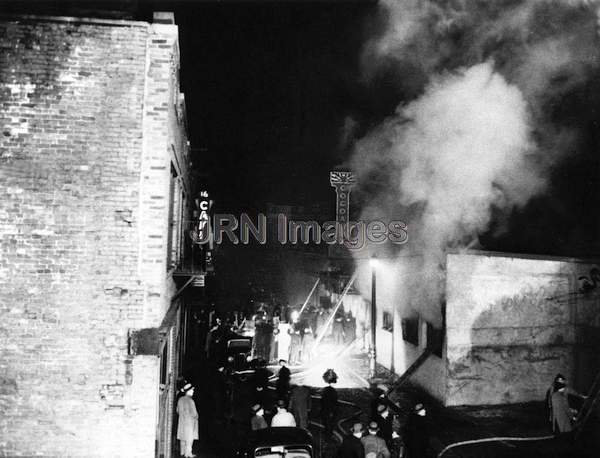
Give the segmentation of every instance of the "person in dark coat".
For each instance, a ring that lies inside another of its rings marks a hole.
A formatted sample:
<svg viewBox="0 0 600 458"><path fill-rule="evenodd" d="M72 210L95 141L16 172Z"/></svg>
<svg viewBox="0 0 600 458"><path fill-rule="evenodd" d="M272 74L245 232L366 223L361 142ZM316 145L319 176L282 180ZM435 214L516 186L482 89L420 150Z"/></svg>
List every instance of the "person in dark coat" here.
<svg viewBox="0 0 600 458"><path fill-rule="evenodd" d="M252 395L251 400L252 405L260 404L264 411L265 416L268 421L274 413L275 409L275 398L269 389L261 386L257 386L254 390Z"/></svg>
<svg viewBox="0 0 600 458"><path fill-rule="evenodd" d="M546 414L549 422L554 429L553 421L552 396L555 391L555 388L558 381L564 383L565 379L563 375L559 373L555 377L551 385L546 392L546 401L545 405L546 409Z"/></svg>
<svg viewBox="0 0 600 458"><path fill-rule="evenodd" d="M381 384L376 386L373 385L371 389L373 393L373 398L371 402L371 418L375 417L378 413L378 406L383 405L389 408L391 402L387 396L389 389L386 385Z"/></svg>
<svg viewBox="0 0 600 458"><path fill-rule="evenodd" d="M309 362L312 358L312 353L315 341L314 335L311 326L306 325L302 339L302 347L301 354L302 362L305 363Z"/></svg>
<svg viewBox="0 0 600 458"><path fill-rule="evenodd" d="M289 404L289 408L296 420L297 426L307 429L308 427L308 422L309 412L311 409L311 398L310 389L304 385L294 386L292 390Z"/></svg>
<svg viewBox="0 0 600 458"><path fill-rule="evenodd" d="M414 406L413 412L409 416L406 426L406 436L405 441L409 458L427 458L427 453L428 435L426 417L426 410L423 404L419 403Z"/></svg>
<svg viewBox="0 0 600 458"><path fill-rule="evenodd" d="M288 330L288 334L290 335L289 354L288 362L292 365L296 365L300 364L301 360L302 339L302 335L298 323L294 323Z"/></svg>
<svg viewBox="0 0 600 458"><path fill-rule="evenodd" d="M263 353L262 358L266 361L271 362L271 348L274 341L274 337L273 333L274 329L273 325L271 321L265 320L262 325L263 338L262 349Z"/></svg>
<svg viewBox="0 0 600 458"><path fill-rule="evenodd" d="M338 399L337 392L332 385L337 382L337 375L332 369L328 369L323 375L323 379L328 385L322 390L321 397L321 414L326 433L331 435L335 426L335 420L337 415L338 403Z"/></svg>
<svg viewBox="0 0 600 458"><path fill-rule="evenodd" d="M278 351L279 351L278 338L280 332L279 327L279 317L274 315L272 321L272 332L270 340L270 345L269 362L273 362L277 359Z"/></svg>
<svg viewBox="0 0 600 458"><path fill-rule="evenodd" d="M365 458L365 451L361 440L363 433L363 427L361 423L355 423L351 430L351 434L345 436L343 441L338 450L337 458Z"/></svg>
<svg viewBox="0 0 600 458"><path fill-rule="evenodd" d="M264 417L264 410L260 404L254 404L251 409L253 413L250 422L252 431L255 431L268 428L268 425Z"/></svg>
<svg viewBox="0 0 600 458"><path fill-rule="evenodd" d="M380 403L377 408L377 413L373 419L377 424L379 429L377 435L385 440L388 447L390 450L392 448L393 430L393 419L387 406Z"/></svg>
<svg viewBox="0 0 600 458"><path fill-rule="evenodd" d="M386 445L385 441L381 437L377 436L378 426L376 422L373 421L369 423L368 430L368 434L364 437L361 440L365 450L365 454L366 458L390 458L391 454Z"/></svg>
<svg viewBox="0 0 600 458"><path fill-rule="evenodd" d="M287 399L289 394L290 387L291 371L287 368L285 360L281 359L279 362L280 367L276 384L276 389L278 398L283 399Z"/></svg>
<svg viewBox="0 0 600 458"><path fill-rule="evenodd" d="M261 386L266 389L269 379L272 374L273 373L266 368L266 363L263 359L256 362L256 367L254 375L254 383L256 387Z"/></svg>
<svg viewBox="0 0 600 458"><path fill-rule="evenodd" d="M338 312L335 316L333 323L332 334L333 332L334 343L341 346L344 342L344 318L342 314Z"/></svg>
<svg viewBox="0 0 600 458"><path fill-rule="evenodd" d="M572 408L569 401L569 396L577 397L583 400L587 398L574 390L567 386L567 379L561 374L557 374L551 388L551 393L547 393L547 403L549 410L549 416L552 426L553 432L556 434L571 432L573 428L574 419L578 411Z"/></svg>
<svg viewBox="0 0 600 458"><path fill-rule="evenodd" d="M316 335L319 336L324 330L324 328L328 318L328 315L323 307L320 307L316 315L315 321L316 323Z"/></svg>
<svg viewBox="0 0 600 458"><path fill-rule="evenodd" d="M356 338L356 320L353 316L351 310L344 316L344 324L343 329L345 338L345 342L348 344L353 343Z"/></svg>
<svg viewBox="0 0 600 458"><path fill-rule="evenodd" d="M222 322L220 318L216 318L215 325L210 330L207 335L205 347L207 358L211 359L215 361L220 362L220 357L222 356L223 350L222 352L224 331Z"/></svg>

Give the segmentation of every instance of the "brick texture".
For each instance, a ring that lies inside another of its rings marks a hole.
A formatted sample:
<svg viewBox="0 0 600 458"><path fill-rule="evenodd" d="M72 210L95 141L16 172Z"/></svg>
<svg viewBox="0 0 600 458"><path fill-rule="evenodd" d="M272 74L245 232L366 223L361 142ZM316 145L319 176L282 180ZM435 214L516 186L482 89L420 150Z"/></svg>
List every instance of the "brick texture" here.
<svg viewBox="0 0 600 458"><path fill-rule="evenodd" d="M0 21L0 245L0 456L155 456L159 366L158 356L128 356L128 332L133 329L159 326L175 288L166 266L171 163L185 184L187 143L182 121L184 112L178 84L177 26L136 22L102 23L45 19Z"/></svg>

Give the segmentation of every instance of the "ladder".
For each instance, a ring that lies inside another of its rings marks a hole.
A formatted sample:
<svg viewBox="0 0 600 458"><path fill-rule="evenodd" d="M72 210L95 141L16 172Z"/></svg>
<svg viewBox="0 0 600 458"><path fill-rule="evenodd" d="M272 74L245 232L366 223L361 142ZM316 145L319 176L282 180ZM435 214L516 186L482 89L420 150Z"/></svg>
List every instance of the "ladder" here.
<svg viewBox="0 0 600 458"><path fill-rule="evenodd" d="M575 438L578 439L595 407L597 403L600 398L600 371L596 377L596 378L582 407L578 413L574 425L576 430L575 434Z"/></svg>

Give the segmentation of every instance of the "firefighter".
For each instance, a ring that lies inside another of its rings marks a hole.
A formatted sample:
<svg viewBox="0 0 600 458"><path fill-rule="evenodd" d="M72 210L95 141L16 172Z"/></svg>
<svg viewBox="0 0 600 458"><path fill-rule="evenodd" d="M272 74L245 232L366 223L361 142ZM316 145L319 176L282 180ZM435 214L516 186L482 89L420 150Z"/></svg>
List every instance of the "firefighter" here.
<svg viewBox="0 0 600 458"><path fill-rule="evenodd" d="M306 321L304 328L304 334L302 340L302 362L305 363L312 359L312 353L315 341L314 335L311 326Z"/></svg>
<svg viewBox="0 0 600 458"><path fill-rule="evenodd" d="M333 333L334 343L337 345L342 345L344 342L344 318L342 314L338 312L335 316L333 323Z"/></svg>
<svg viewBox="0 0 600 458"><path fill-rule="evenodd" d="M288 330L290 337L289 352L289 356L288 360L291 365L296 365L300 363L300 358L302 346L302 333L300 327L297 323L293 323Z"/></svg>

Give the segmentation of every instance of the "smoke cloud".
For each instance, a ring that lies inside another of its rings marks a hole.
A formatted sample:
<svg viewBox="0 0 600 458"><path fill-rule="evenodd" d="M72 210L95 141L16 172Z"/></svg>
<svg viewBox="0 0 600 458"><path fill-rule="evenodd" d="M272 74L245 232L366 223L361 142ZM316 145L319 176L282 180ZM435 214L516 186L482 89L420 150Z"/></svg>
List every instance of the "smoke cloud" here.
<svg viewBox="0 0 600 458"><path fill-rule="evenodd" d="M440 305L446 250L477 246L478 236L489 228L492 221L497 225L546 189L548 172L558 164L577 139L576 129L560 123L554 115L554 108L567 93L597 70L599 59L595 8L590 2L516 1L481 2L465 0L457 2L406 0L384 0L381 5L382 30L365 47L362 57L365 81L369 84L383 71L394 74L406 95L395 111L355 144L350 164L358 176L364 203L361 219L386 217L405 220L409 227L409 244L386 256L395 258L399 271L408 272L402 298L396 297L391 302L415 310L437 325L441 325Z"/></svg>

